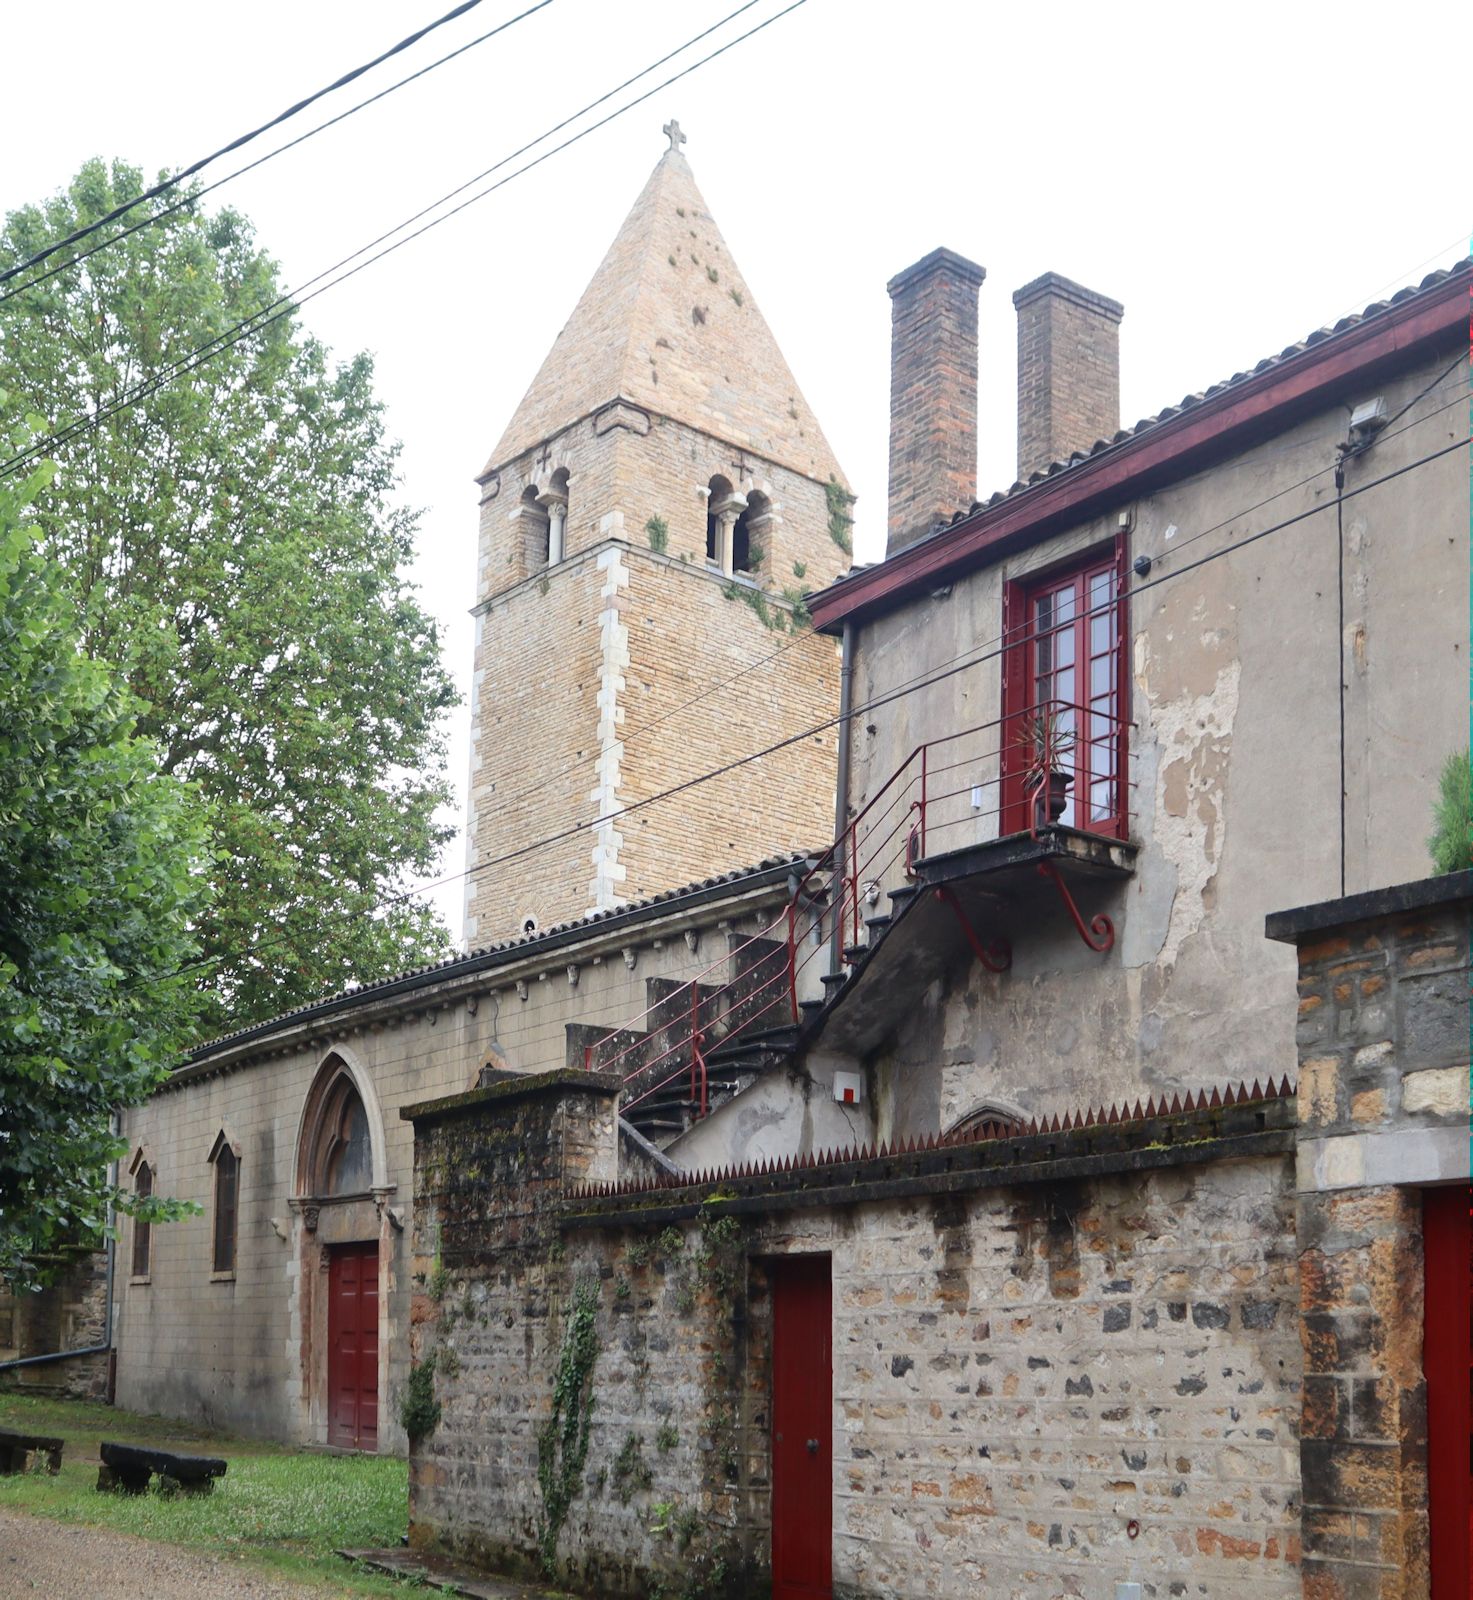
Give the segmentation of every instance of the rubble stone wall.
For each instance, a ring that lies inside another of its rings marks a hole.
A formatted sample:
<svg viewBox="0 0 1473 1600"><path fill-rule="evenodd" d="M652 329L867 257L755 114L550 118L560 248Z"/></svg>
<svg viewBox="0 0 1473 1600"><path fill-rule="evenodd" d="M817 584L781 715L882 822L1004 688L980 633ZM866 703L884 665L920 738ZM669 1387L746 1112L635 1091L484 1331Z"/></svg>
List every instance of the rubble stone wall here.
<svg viewBox="0 0 1473 1600"><path fill-rule="evenodd" d="M702 1205L671 1206L666 1191L568 1215L566 1189L613 1173L613 1106L589 1084L551 1074L411 1111L416 1120L414 1359L433 1362L439 1421L411 1451L411 1537L526 1571L549 1549L561 1581L605 1595L760 1595L770 1574L770 1262L791 1254L828 1255L834 1282L832 1468L836 1597L1013 1596L1114 1600L1116 1582L1141 1581L1149 1594L1261 1600L1298 1595L1300 1353L1292 1164L1286 1143L1233 1159L1208 1127L1171 1156L1122 1150L1098 1176L1010 1182L978 1173L953 1192L859 1192L850 1204L771 1193L759 1204L716 1189ZM549 1507L561 1495L567 1515L549 1540Z"/></svg>

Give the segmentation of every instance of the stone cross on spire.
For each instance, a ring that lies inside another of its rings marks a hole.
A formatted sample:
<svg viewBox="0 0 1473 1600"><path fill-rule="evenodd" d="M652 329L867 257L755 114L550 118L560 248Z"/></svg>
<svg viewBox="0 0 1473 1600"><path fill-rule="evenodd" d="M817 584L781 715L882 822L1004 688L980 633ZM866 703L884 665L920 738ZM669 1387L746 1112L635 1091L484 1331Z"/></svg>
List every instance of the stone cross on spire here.
<svg viewBox="0 0 1473 1600"><path fill-rule="evenodd" d="M687 137L681 130L677 120L673 119L660 130L670 139L669 152L678 152L681 145L687 142Z"/></svg>

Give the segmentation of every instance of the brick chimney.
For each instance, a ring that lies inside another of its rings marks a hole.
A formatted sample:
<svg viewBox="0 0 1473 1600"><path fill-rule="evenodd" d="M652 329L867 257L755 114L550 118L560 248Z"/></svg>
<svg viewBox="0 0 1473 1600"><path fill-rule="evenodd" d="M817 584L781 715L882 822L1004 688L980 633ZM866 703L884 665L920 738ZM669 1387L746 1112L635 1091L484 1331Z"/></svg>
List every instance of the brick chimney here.
<svg viewBox="0 0 1473 1600"><path fill-rule="evenodd" d="M1098 439L1110 439L1119 428L1119 324L1123 316L1123 305L1050 271L1018 290L1012 297L1018 316L1018 478L1025 481L1031 473L1082 449L1087 451Z"/></svg>
<svg viewBox="0 0 1473 1600"><path fill-rule="evenodd" d="M940 247L895 277L886 286L892 301L892 353L888 531L887 554L893 554L930 531L936 522L970 505L975 498L977 463L978 294L986 269L947 249Z"/></svg>

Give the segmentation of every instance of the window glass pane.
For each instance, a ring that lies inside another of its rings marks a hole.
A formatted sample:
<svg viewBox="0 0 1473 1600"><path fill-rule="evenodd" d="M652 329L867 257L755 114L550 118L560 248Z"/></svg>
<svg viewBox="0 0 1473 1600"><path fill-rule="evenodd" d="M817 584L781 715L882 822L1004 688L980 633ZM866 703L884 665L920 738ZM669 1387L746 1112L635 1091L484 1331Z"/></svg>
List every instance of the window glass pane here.
<svg viewBox="0 0 1473 1600"><path fill-rule="evenodd" d="M329 1195L363 1193L371 1186L371 1151L367 1119L361 1100L354 1092L349 1097L338 1124L338 1136L330 1151L325 1192Z"/></svg>
<svg viewBox="0 0 1473 1600"><path fill-rule="evenodd" d="M1054 699L1071 703L1076 700L1076 683L1074 668L1070 666L1057 671L1054 675ZM1060 709L1060 722L1062 727L1066 715L1070 720L1068 725L1072 728L1072 710Z"/></svg>
<svg viewBox="0 0 1473 1600"><path fill-rule="evenodd" d="M1053 597L1049 595L1039 596L1035 603L1034 623L1036 632L1041 632L1053 626Z"/></svg>
<svg viewBox="0 0 1473 1600"><path fill-rule="evenodd" d="M1075 592L1072 582L1068 587L1057 592L1054 597L1056 609L1056 621L1060 626L1073 621L1075 614Z"/></svg>
<svg viewBox="0 0 1473 1600"><path fill-rule="evenodd" d="M235 1263L235 1250L238 1180L238 1164L232 1149L224 1145L216 1159L216 1198L213 1265L216 1272L233 1271Z"/></svg>
<svg viewBox="0 0 1473 1600"><path fill-rule="evenodd" d="M1072 665L1075 659L1075 645L1076 639L1075 630L1071 628L1056 635L1057 644L1056 651L1058 663L1064 666Z"/></svg>
<svg viewBox="0 0 1473 1600"><path fill-rule="evenodd" d="M1101 613L1090 616L1090 650L1092 655L1100 655L1110 650L1111 643L1110 634L1110 618L1108 613Z"/></svg>
<svg viewBox="0 0 1473 1600"><path fill-rule="evenodd" d="M1036 657L1036 669L1039 676L1044 676L1051 670L1054 658L1053 653L1053 641L1055 636L1051 634L1044 634L1037 640Z"/></svg>
<svg viewBox="0 0 1473 1600"><path fill-rule="evenodd" d="M1089 596L1091 612L1099 607L1108 605L1111 595L1112 575L1108 568L1091 575L1089 582Z"/></svg>
<svg viewBox="0 0 1473 1600"><path fill-rule="evenodd" d="M150 1269L151 1235L151 1225L146 1221L135 1218L133 1225L133 1246L132 1275L136 1277L148 1276ZM151 1168L146 1163L141 1165L136 1176L135 1193L142 1198L151 1196L153 1183Z"/></svg>

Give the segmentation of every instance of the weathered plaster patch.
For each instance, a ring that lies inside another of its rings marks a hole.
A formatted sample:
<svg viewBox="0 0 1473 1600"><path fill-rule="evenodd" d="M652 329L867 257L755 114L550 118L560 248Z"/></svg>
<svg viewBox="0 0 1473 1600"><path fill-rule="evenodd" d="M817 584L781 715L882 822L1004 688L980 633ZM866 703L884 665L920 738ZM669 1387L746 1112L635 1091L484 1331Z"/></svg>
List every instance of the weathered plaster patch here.
<svg viewBox="0 0 1473 1600"><path fill-rule="evenodd" d="M1201 630L1198 652L1178 651L1179 662L1170 683L1151 685L1153 662L1149 636L1142 632L1135 641L1135 675L1140 702L1149 708L1149 729L1158 753L1155 788L1154 846L1176 872L1175 890L1157 960L1173 966L1184 942L1199 932L1216 901L1216 875L1223 845L1223 812L1230 746L1239 703L1240 665L1224 630ZM1195 614L1185 627L1199 622Z"/></svg>
<svg viewBox="0 0 1473 1600"><path fill-rule="evenodd" d="M599 614L601 661L597 703L599 752L595 766L596 784L590 795L598 819L591 856L594 872L590 887L589 913L615 907L626 872L618 857L624 839L613 815L619 807L618 787L621 779L623 744L620 734L625 715L619 698L626 685L624 673L630 662L628 627L621 620L620 593L629 587L629 571L617 546L601 551L596 562L605 579L600 594L604 606Z"/></svg>

